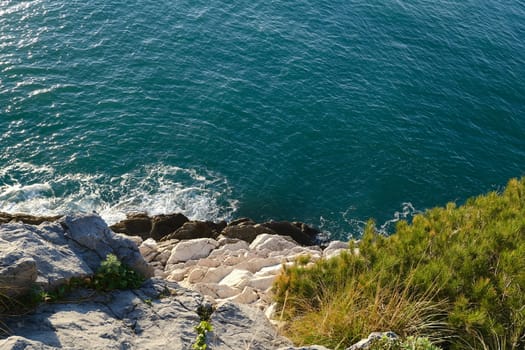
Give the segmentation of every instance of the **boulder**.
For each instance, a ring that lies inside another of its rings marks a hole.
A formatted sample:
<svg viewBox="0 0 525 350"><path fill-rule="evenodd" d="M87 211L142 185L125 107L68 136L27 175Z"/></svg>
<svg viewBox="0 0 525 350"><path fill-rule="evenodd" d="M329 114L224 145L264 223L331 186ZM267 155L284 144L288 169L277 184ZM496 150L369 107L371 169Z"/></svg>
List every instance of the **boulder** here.
<svg viewBox="0 0 525 350"><path fill-rule="evenodd" d="M266 222L261 225L269 229L279 235L292 237L296 242L304 246L316 245L318 242L317 238L321 231L314 229L303 223L297 222L277 221L269 221L271 222Z"/></svg>
<svg viewBox="0 0 525 350"><path fill-rule="evenodd" d="M118 233L122 233L131 236L139 236L143 239L149 239L152 226L151 219L146 213L131 213L133 214L128 214L126 219L115 224L110 227L111 230Z"/></svg>
<svg viewBox="0 0 525 350"><path fill-rule="evenodd" d="M35 283L46 289L52 289L74 277L85 277L94 273L108 254L115 254L121 261L146 277L152 276L153 271L143 258L136 244L127 237L112 232L101 218L96 215L86 215L66 216L55 222L45 222L37 226L16 223L0 224L0 282L4 288L8 288L13 291L25 292Z"/></svg>
<svg viewBox="0 0 525 350"><path fill-rule="evenodd" d="M266 227L256 224L255 225L251 224L246 224L242 223L238 225L229 225L220 233L224 236L228 238L235 238L243 240L250 243L259 235L264 233L275 234L272 230Z"/></svg>
<svg viewBox="0 0 525 350"><path fill-rule="evenodd" d="M139 236L143 239L154 238L157 242L165 236L179 229L185 222L190 221L187 217L180 213L161 215L149 216L145 213L131 213L133 214L128 214L126 219L113 225L110 227L114 232L121 233L131 236Z"/></svg>
<svg viewBox="0 0 525 350"><path fill-rule="evenodd" d="M124 235L113 233L99 216L94 214L87 214L83 215L66 216L61 219L60 223L65 230L64 236L72 240L75 246L85 252L82 256L83 260L94 270L98 268L101 260L104 260L108 254L115 254L119 260L147 278L153 276L153 270L147 263L142 256L135 242Z"/></svg>
<svg viewBox="0 0 525 350"><path fill-rule="evenodd" d="M219 283L221 285L226 285L237 288L244 288L249 282L249 281L253 276L254 275L250 272L245 270L235 269L234 270L223 278Z"/></svg>
<svg viewBox="0 0 525 350"><path fill-rule="evenodd" d="M168 234L162 238L163 242L164 240L173 239L184 240L200 238L215 238L220 234L216 230L216 226L213 222L205 221L207 222L199 221L187 221L179 228L174 232Z"/></svg>
<svg viewBox="0 0 525 350"><path fill-rule="evenodd" d="M255 240L250 244L250 249L255 250L283 251L284 250L291 249L297 246L297 243L290 239L283 236L280 236L268 234L262 234L257 236Z"/></svg>
<svg viewBox="0 0 525 350"><path fill-rule="evenodd" d="M82 277L94 274L93 269L84 260L80 252L69 246L61 226L57 223L53 224L53 229L62 233L62 244L54 244L50 242L54 232L18 223L6 224L0 226L0 280L3 286L8 286L10 290L22 293L27 291L36 283L47 289L52 289L74 277ZM100 266L100 258L98 262Z"/></svg>
<svg viewBox="0 0 525 350"><path fill-rule="evenodd" d="M154 216L151 221L152 225L150 235L150 237L158 241L162 239L165 236L175 231L184 225L184 224L190 220L187 217L179 213L174 214L164 215L158 215Z"/></svg>
<svg viewBox="0 0 525 350"><path fill-rule="evenodd" d="M170 257L167 262L167 265L171 264L175 264L179 262L185 262L189 260L195 260L207 257L213 249L218 246L218 242L210 238L201 238L199 239L179 242L172 250Z"/></svg>

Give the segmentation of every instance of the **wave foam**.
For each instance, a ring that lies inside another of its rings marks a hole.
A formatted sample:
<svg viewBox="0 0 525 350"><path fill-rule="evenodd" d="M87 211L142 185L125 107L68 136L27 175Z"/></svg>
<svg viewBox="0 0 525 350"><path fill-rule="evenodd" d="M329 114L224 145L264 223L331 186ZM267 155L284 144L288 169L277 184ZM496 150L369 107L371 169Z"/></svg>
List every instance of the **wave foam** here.
<svg viewBox="0 0 525 350"><path fill-rule="evenodd" d="M150 215L179 212L194 220L209 220L216 221L229 219L236 210L238 202L230 197L232 190L226 179L210 172L200 172L196 170L164 165L150 165L122 175L112 176L101 174L58 174L54 169L47 167L38 167L28 163L19 163L3 169L0 173L0 211L24 213L39 215L55 215L76 212L97 212L110 224L123 219L128 212L146 212Z"/></svg>

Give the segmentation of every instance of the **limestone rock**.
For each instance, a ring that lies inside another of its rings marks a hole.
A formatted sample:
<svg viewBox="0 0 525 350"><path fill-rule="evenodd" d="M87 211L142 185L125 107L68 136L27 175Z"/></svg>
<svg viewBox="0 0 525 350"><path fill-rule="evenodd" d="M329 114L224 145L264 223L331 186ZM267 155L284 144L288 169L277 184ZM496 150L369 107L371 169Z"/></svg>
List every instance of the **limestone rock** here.
<svg viewBox="0 0 525 350"><path fill-rule="evenodd" d="M240 288L244 288L249 282L249 281L253 275L253 274L246 270L234 269L231 273L224 277L224 278L218 283L222 285L227 285L233 287Z"/></svg>
<svg viewBox="0 0 525 350"><path fill-rule="evenodd" d="M264 350L275 349L281 347L292 346L291 342L278 334L276 330L265 317L263 312L255 308L244 305L227 302L217 308L217 309L212 315L211 322L214 326L214 331L209 336L209 343L211 348L215 350L245 349L256 350Z"/></svg>
<svg viewBox="0 0 525 350"><path fill-rule="evenodd" d="M170 257L166 264L174 264L178 262L184 262L190 260L194 260L207 257L213 249L218 246L218 242L212 239L208 238L202 238L188 241L183 241L177 244L173 249Z"/></svg>
<svg viewBox="0 0 525 350"><path fill-rule="evenodd" d="M69 248L66 240L62 235L63 245L57 245L50 242L52 238L47 235L49 231L33 226L29 226L22 224L5 224L0 226L0 282L5 283L13 283L13 290L18 289L22 292L29 290L34 281L47 289L53 288L75 276L84 276L93 274L93 270L85 263L80 254ZM54 223L55 229L62 230L59 224Z"/></svg>
<svg viewBox="0 0 525 350"><path fill-rule="evenodd" d="M257 236L255 240L250 244L250 249L255 250L283 251L284 250L293 248L297 246L295 242L282 236L273 235L269 234L262 234Z"/></svg>
<svg viewBox="0 0 525 350"><path fill-rule="evenodd" d="M66 303L41 305L33 314L7 321L7 325L15 336L0 340L0 349L19 349L27 347L37 349L54 349L58 348L81 349L165 349L167 344L174 349L190 349L196 335L193 327L200 321L196 311L202 299L198 294L182 289L177 285L153 279L138 291L116 291L106 295L101 295L82 303ZM172 291L176 296L166 295L166 291Z"/></svg>
<svg viewBox="0 0 525 350"><path fill-rule="evenodd" d="M367 349L371 346L373 342L384 337L389 338L387 339L393 340L398 339L398 337L396 333L389 331L387 332L373 332L365 339L363 339L346 349L349 350L360 350Z"/></svg>

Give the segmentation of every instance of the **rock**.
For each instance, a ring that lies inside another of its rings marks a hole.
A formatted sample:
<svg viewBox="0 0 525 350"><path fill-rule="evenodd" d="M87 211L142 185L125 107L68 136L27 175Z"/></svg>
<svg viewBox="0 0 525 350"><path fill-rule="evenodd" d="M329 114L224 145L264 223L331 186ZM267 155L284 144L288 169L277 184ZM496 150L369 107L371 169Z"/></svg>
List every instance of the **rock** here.
<svg viewBox="0 0 525 350"><path fill-rule="evenodd" d="M375 341L384 337L388 338L390 340L394 340L399 338L396 333L390 331L386 332L374 332L369 335L368 338L360 340L358 343L354 344L345 350L357 350L368 349L373 343Z"/></svg>
<svg viewBox="0 0 525 350"><path fill-rule="evenodd" d="M282 250L291 249L298 245L290 239L286 239L285 237L268 234L262 234L257 236L257 237L250 245L250 249L255 250L284 251Z"/></svg>
<svg viewBox="0 0 525 350"><path fill-rule="evenodd" d="M276 277L277 276L271 275L270 276L266 276L256 277L252 278L247 285L261 291L265 291L269 288L273 286L272 285Z"/></svg>
<svg viewBox="0 0 525 350"><path fill-rule="evenodd" d="M5 267L0 267L0 294L9 297L13 297L27 293L30 289L32 285L36 282L38 274L37 265L36 261L30 257L23 257L18 259L12 255L9 257L4 256L0 253L0 261L7 266ZM2 245L0 242L0 252L2 251Z"/></svg>
<svg viewBox="0 0 525 350"><path fill-rule="evenodd" d="M303 223L297 222L289 222L283 221L279 222L272 221L261 224L261 225L268 228L272 231L279 235L292 237L292 239L303 246L307 246L316 245L318 241L317 236L319 235L320 231L314 229Z"/></svg>
<svg viewBox="0 0 525 350"><path fill-rule="evenodd" d="M64 217L54 223L44 222L38 226L34 226L18 223L0 224L0 282L12 290L27 291L35 283L48 290L56 287L74 277L85 277L94 273L108 254L115 254L121 261L146 277L152 276L153 272L152 268L147 265L134 242L126 237L112 232L98 215L78 215Z"/></svg>
<svg viewBox="0 0 525 350"><path fill-rule="evenodd" d="M226 285L237 288L244 288L249 282L249 281L253 276L253 274L248 271L244 270L234 269L234 270L222 279L219 283L221 285Z"/></svg>
<svg viewBox="0 0 525 350"><path fill-rule="evenodd" d="M239 294L241 290L230 286L224 285L220 285L216 283L201 283L195 286L196 290L205 295L212 298L217 299L225 299L229 298L234 297Z"/></svg>
<svg viewBox="0 0 525 350"><path fill-rule="evenodd" d="M128 214L126 219L115 224L109 227L111 230L118 233L122 233L131 236L139 236L143 239L149 239L152 226L151 219L146 213L134 213L132 214Z"/></svg>
<svg viewBox="0 0 525 350"><path fill-rule="evenodd" d="M131 291L118 291L90 298L82 303L70 303L46 304L39 307L35 313L7 321L7 325L14 335L0 341L0 349L19 349L27 347L37 349L54 349L58 348L79 349L165 349L167 344L174 349L190 349L196 336L193 327L199 323L199 317L196 311L203 299L198 294L182 289L178 285L158 280L150 280L141 290ZM169 293L177 293L176 297Z"/></svg>
<svg viewBox="0 0 525 350"><path fill-rule="evenodd" d="M233 268L228 266L219 266L215 268L209 268L207 271L205 276L203 277L202 282L209 283L216 283L220 282L223 278L232 272Z"/></svg>
<svg viewBox="0 0 525 350"><path fill-rule="evenodd" d="M218 242L212 239L208 238L202 238L189 241L183 241L177 244L173 249L170 257L167 262L167 264L174 264L178 262L184 262L190 260L194 260L207 257L213 249L218 246Z"/></svg>
<svg viewBox="0 0 525 350"><path fill-rule="evenodd" d="M238 225L229 225L220 233L224 236L228 238L235 238L243 240L250 243L259 235L264 233L275 234L272 230L266 227L259 225L255 224L257 225L247 224L242 223Z"/></svg>
<svg viewBox="0 0 525 350"><path fill-rule="evenodd" d="M249 304L253 303L259 299L259 297L255 289L249 286L246 286L241 293L235 296L228 299L232 302L243 304Z"/></svg>
<svg viewBox="0 0 525 350"><path fill-rule="evenodd" d="M24 214L12 214L8 213L0 212L0 224L12 222L19 222L30 225L39 225L45 222L52 222L56 221L62 217L61 215L57 216L35 216Z"/></svg>
<svg viewBox="0 0 525 350"><path fill-rule="evenodd" d="M157 242L165 236L179 229L185 222L190 221L187 217L179 213L163 215L158 215L151 217L144 213L135 213L127 215L126 219L109 227L115 232L133 236L139 236L143 239L154 238Z"/></svg>
<svg viewBox="0 0 525 350"><path fill-rule="evenodd" d="M227 226L231 226L246 225L255 225L256 223L250 219L245 217L241 218L239 218L231 221Z"/></svg>
<svg viewBox="0 0 525 350"><path fill-rule="evenodd" d="M150 235L150 237L157 241L161 240L165 236L179 229L182 225L190 220L182 214L178 213L176 214L162 215L157 215L153 217L151 221L152 225Z"/></svg>
<svg viewBox="0 0 525 350"><path fill-rule="evenodd" d="M75 244L78 244L80 249L86 249L91 254L83 254L83 260L95 271L100 264L100 259L104 260L108 254L115 254L120 261L147 278L153 276L153 270L147 263L142 256L135 242L123 235L113 233L99 216L94 214L89 214L85 215L66 216L61 219L60 224L66 229L65 237L73 240Z"/></svg>
<svg viewBox="0 0 525 350"><path fill-rule="evenodd" d="M200 238L216 238L219 234L215 228L215 224L211 222L193 221L188 221L175 231L163 237L162 240L174 239L183 240L193 239Z"/></svg>
<svg viewBox="0 0 525 350"><path fill-rule="evenodd" d="M255 308L244 305L227 302L218 307L212 315L211 319L214 329L208 336L210 347L214 350L246 349L255 350L264 350L275 349L281 347L292 346L291 342L278 334L276 330L265 317L263 312Z"/></svg>
<svg viewBox="0 0 525 350"><path fill-rule="evenodd" d="M187 280L189 283L194 284L202 281L205 275L206 275L207 269L205 268L195 268L191 270L191 271L188 275Z"/></svg>
<svg viewBox="0 0 525 350"><path fill-rule="evenodd" d="M55 230L62 232L62 241L60 245L51 243L53 232L49 236L50 231L33 226L15 223L13 224L5 224L0 226L0 282L5 283L14 283L12 290L18 290L22 293L29 290L34 282L47 289L52 289L74 277L82 277L93 274L93 270L83 259L80 253L69 246L61 226L57 223L52 224Z"/></svg>

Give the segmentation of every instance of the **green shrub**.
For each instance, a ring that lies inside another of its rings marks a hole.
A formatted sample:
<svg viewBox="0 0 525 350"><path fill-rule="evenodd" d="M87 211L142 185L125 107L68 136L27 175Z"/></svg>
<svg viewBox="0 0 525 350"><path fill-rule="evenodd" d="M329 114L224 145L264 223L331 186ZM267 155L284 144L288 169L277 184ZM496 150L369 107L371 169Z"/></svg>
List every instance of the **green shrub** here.
<svg viewBox="0 0 525 350"><path fill-rule="evenodd" d="M100 267L91 282L91 287L98 290L102 290L106 291L118 289L135 289L140 287L144 281L144 278L136 272L127 266L121 263L116 256L112 254L108 254L105 260L102 262Z"/></svg>
<svg viewBox="0 0 525 350"><path fill-rule="evenodd" d="M297 342L302 343L320 339L327 345L346 346L367 335L368 330L391 330L405 337L411 334L427 336L432 340L441 340L446 349L525 349L525 179L512 179L502 193L492 193L470 199L460 207L451 202L442 208L435 208L415 217L410 225L405 221L399 222L393 235L387 237L377 232L372 221L368 223L359 245L359 254L349 253L330 260L321 260L310 268L295 266L284 269L274 287L277 302L281 306L283 316L289 321L288 330ZM420 320L412 320L423 324L419 327L412 322L400 322L387 313L410 315L410 307L427 309L427 315ZM376 311L371 305L379 304L388 306L387 300L396 299L396 294L399 301L394 308L384 312L379 307ZM341 309L368 318L360 321L353 317L342 320ZM307 319L315 319L310 330L297 325ZM346 301L343 308L341 300Z"/></svg>

